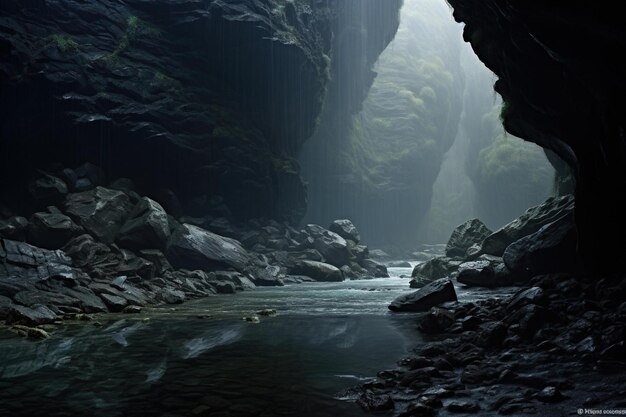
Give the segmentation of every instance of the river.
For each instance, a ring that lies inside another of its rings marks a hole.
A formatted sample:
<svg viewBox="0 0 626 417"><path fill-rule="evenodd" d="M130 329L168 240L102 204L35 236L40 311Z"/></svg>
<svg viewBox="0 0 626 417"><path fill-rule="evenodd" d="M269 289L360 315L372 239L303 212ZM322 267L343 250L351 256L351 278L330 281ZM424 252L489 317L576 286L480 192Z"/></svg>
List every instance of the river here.
<svg viewBox="0 0 626 417"><path fill-rule="evenodd" d="M421 341L413 314L391 314L386 307L395 297L408 290L408 279L399 276L410 275L411 268L389 268L391 278L330 283L311 283L278 287L260 288L235 295L220 295L190 302L177 307L145 310L142 314L101 316L99 328L90 323L65 324L47 340L35 342L0 334L0 416L104 416L108 417L157 416L362 416L367 415L353 402L341 397L341 391L375 376L378 371L390 368ZM246 322L241 318L264 308L277 309L278 315L261 318L259 323ZM461 300L470 300L492 296L493 291L457 289Z"/></svg>

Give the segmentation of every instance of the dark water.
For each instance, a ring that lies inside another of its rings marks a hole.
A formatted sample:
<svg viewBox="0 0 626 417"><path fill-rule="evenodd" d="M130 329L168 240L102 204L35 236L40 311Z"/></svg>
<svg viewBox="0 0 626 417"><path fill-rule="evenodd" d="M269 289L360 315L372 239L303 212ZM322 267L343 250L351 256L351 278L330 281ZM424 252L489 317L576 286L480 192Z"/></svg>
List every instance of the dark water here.
<svg viewBox="0 0 626 417"><path fill-rule="evenodd" d="M217 296L186 304L176 309L162 309L133 316L113 316L101 329L90 324L69 325L45 341L35 342L9 337L0 339L0 416L173 416L365 416L357 405L339 395L342 390L374 376L380 370L391 367L420 341L413 315L390 314L385 307L394 297L407 290L408 279L392 278L367 281L304 284L279 288L262 288L233 296ZM263 308L274 308L280 313L275 317L262 317L259 324L245 322L240 318ZM391 272L397 275L411 270L396 269ZM461 293L460 298L477 296L472 293Z"/></svg>

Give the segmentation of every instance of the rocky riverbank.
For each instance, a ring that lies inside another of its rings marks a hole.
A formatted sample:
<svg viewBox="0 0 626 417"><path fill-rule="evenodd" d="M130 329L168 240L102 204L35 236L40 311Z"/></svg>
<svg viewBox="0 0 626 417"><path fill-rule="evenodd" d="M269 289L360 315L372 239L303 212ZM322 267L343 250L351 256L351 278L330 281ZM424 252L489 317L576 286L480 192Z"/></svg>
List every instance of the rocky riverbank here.
<svg viewBox="0 0 626 417"><path fill-rule="evenodd" d="M2 206L0 223L0 318L9 325L33 327L51 324L66 318L83 318L88 314L112 312L137 313L143 306L181 303L186 300L221 293L231 293L260 286L282 285L307 281L341 281L347 278L386 277L386 266L370 259L367 246L360 244L359 230L348 220L335 220L328 229L311 223L299 231L288 224L264 219L253 220L240 224L231 224L226 217L183 217L175 194L169 190L151 198L144 196L131 180L122 178L106 183L101 169L91 164L85 164L75 169L63 168L39 173L29 184L30 212L22 216ZM32 336L42 336L41 332L23 327L16 327L19 331Z"/></svg>
<svg viewBox="0 0 626 417"><path fill-rule="evenodd" d="M415 268L411 285L421 289L398 298L388 307L394 311L422 312L416 317L416 324L428 342L414 349L415 355L400 361L399 368L380 372L377 381L364 384L348 392L363 408L372 411L388 411L401 416L430 416L463 413L515 415L571 415L586 409L618 409L626 407L626 384L622 377L625 370L626 287L622 274L602 275L586 272L577 265L575 255L575 229L572 218L573 198L567 196L550 199L494 233L477 220L468 221L454 231L447 246L447 256L435 258ZM473 303L458 303L452 280L469 286L496 287L518 285L523 288L512 296Z"/></svg>

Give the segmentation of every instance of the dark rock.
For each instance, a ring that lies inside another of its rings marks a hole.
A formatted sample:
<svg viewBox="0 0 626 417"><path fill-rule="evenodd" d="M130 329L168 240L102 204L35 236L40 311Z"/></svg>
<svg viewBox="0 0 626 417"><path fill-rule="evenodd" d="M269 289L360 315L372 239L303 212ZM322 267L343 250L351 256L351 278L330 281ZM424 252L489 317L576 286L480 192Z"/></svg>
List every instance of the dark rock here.
<svg viewBox="0 0 626 417"><path fill-rule="evenodd" d="M4 278L9 277L13 279L38 281L47 280L53 278L67 279L72 280L76 278L73 270L71 266L72 261L63 251L59 250L53 251L39 248L22 242L18 242L6 239L0 240L0 278Z"/></svg>
<svg viewBox="0 0 626 417"><path fill-rule="evenodd" d="M400 312L407 311L426 311L435 306L448 301L457 301L457 297L452 283L448 278L444 278L432 282L426 285L418 291L408 294L403 295L395 299L389 306L389 310Z"/></svg>
<svg viewBox="0 0 626 417"><path fill-rule="evenodd" d="M106 181L106 178L103 170L99 167L89 162L86 162L74 170L75 174L78 179L76 187L81 188L79 183L83 184L83 188L87 183L93 186L104 185Z"/></svg>
<svg viewBox="0 0 626 417"><path fill-rule="evenodd" d="M349 264L350 255L346 240L342 237L335 233L322 228L316 225L307 225L309 230L313 230L314 244L315 249L319 251L326 261L328 263L337 267Z"/></svg>
<svg viewBox="0 0 626 417"><path fill-rule="evenodd" d="M6 220L0 220L0 238L3 238L11 240L22 241L26 240L26 233L28 224L28 220L26 218L19 216L14 216Z"/></svg>
<svg viewBox="0 0 626 417"><path fill-rule="evenodd" d="M438 279L447 277L456 271L461 263L460 261L456 261L446 257L436 257L426 262L416 265L412 273L412 277L415 278L418 283L427 283Z"/></svg>
<svg viewBox="0 0 626 417"><path fill-rule="evenodd" d="M436 307L430 309L429 313L422 317L419 324L419 328L423 333L432 334L436 334L444 331L452 325L454 321L454 317L452 313L447 310Z"/></svg>
<svg viewBox="0 0 626 417"><path fill-rule="evenodd" d="M67 185L60 179L51 175L45 174L44 176L33 181L29 185L29 192L32 198L40 204L46 205L50 204L54 204L62 200L68 192Z"/></svg>
<svg viewBox="0 0 626 417"><path fill-rule="evenodd" d="M449 412L456 413L476 413L480 411L480 407L477 403L470 401L453 401L448 404L446 408Z"/></svg>
<svg viewBox="0 0 626 417"><path fill-rule="evenodd" d="M182 205L176 194L172 190L168 189L159 189L151 196L154 200L160 204L167 213L177 219L181 218L183 214L183 210Z"/></svg>
<svg viewBox="0 0 626 417"><path fill-rule="evenodd" d="M484 239L493 232L482 222L478 219L472 219L456 227L452 233L447 243L445 252L447 257L464 257L469 248L473 245L482 243Z"/></svg>
<svg viewBox="0 0 626 417"><path fill-rule="evenodd" d="M463 330L477 330L479 326L482 322L480 318L479 318L475 316L469 315L460 320Z"/></svg>
<svg viewBox="0 0 626 417"><path fill-rule="evenodd" d="M142 309L140 306L131 305L127 305L122 311L122 313L129 314L136 314L141 313Z"/></svg>
<svg viewBox="0 0 626 417"><path fill-rule="evenodd" d="M437 414L436 410L432 407L428 405L418 402L419 403L414 403L409 406L406 411L400 414L399 417L433 417Z"/></svg>
<svg viewBox="0 0 626 417"><path fill-rule="evenodd" d="M157 249L161 249L165 248L170 232L167 214L161 206L156 202L144 196L135 206L131 212L126 222L119 231L117 242L121 246L136 250L148 248Z"/></svg>
<svg viewBox="0 0 626 417"><path fill-rule="evenodd" d="M107 312L108 310L106 306L100 298L91 290L85 287L78 287L72 288L62 287L57 290L62 293L77 300L80 308L86 313L96 313Z"/></svg>
<svg viewBox="0 0 626 417"><path fill-rule="evenodd" d="M537 399L543 402L548 403L553 403L558 402L563 400L564 398L560 391L555 387L551 386L546 387L537 394Z"/></svg>
<svg viewBox="0 0 626 417"><path fill-rule="evenodd" d="M232 294L236 293L236 287L234 283L230 282L228 282L220 281L215 284L215 286L217 293L222 294Z"/></svg>
<svg viewBox="0 0 626 417"><path fill-rule="evenodd" d="M339 220L334 220L329 227L330 231L335 233L345 239L351 240L356 243L359 243L360 239L360 235L357 229L350 220L346 219Z"/></svg>
<svg viewBox="0 0 626 417"><path fill-rule="evenodd" d="M392 410L394 407L394 403L389 395L378 395L373 393L368 390L357 399L357 403L364 409L370 411L381 411Z"/></svg>
<svg viewBox="0 0 626 417"><path fill-rule="evenodd" d="M74 307L79 305L78 300L72 297L60 293L37 290L28 290L24 291L21 291L14 295L13 298L15 302L28 307L32 307L37 305L56 306L70 306Z"/></svg>
<svg viewBox="0 0 626 417"><path fill-rule="evenodd" d="M111 312L120 312L128 305L128 301L124 298L119 296L106 293L101 293L99 295L106 305Z"/></svg>
<svg viewBox="0 0 626 417"><path fill-rule="evenodd" d="M491 321L480 325L478 329L478 334L476 343L480 346L487 347L496 347L501 345L507 334L507 327L501 322L495 321Z"/></svg>
<svg viewBox="0 0 626 417"><path fill-rule="evenodd" d="M249 254L236 240L220 236L195 226L184 224L171 235L167 245L166 256L173 267L192 270L196 269L205 270L216 269L223 266L232 267L239 271L245 269L251 261Z"/></svg>
<svg viewBox="0 0 626 417"><path fill-rule="evenodd" d="M533 287L519 291L514 295L512 297L507 306L507 310L515 310L519 308L528 304L541 304L544 299L544 291L539 287Z"/></svg>
<svg viewBox="0 0 626 417"><path fill-rule="evenodd" d="M165 288L158 295L159 299L160 299L167 304L179 304L185 302L185 296L184 292L177 290Z"/></svg>
<svg viewBox="0 0 626 417"><path fill-rule="evenodd" d="M576 266L576 228L574 223L573 214L570 213L542 227L539 231L518 240L508 246L504 252L503 259L509 270L514 274L530 276L570 270Z"/></svg>
<svg viewBox="0 0 626 417"><path fill-rule="evenodd" d="M19 324L24 324L29 326L33 326L52 323L58 319L57 315L47 307L42 305L34 306L31 308L15 304L10 307L10 310L6 320L8 324L18 323Z"/></svg>
<svg viewBox="0 0 626 417"><path fill-rule="evenodd" d="M112 280L110 285L115 288L116 288L121 291L125 291L127 278L126 276L119 276Z"/></svg>
<svg viewBox="0 0 626 417"><path fill-rule="evenodd" d="M10 298L0 295L0 320L5 320L9 313L10 309L11 308L13 304Z"/></svg>
<svg viewBox="0 0 626 417"><path fill-rule="evenodd" d="M482 384L487 385L494 382L498 379L500 372L496 369L492 367L479 364L471 364L466 366L461 375L461 382L465 384L474 385Z"/></svg>
<svg viewBox="0 0 626 417"><path fill-rule="evenodd" d="M127 195L119 191L107 189L102 187L96 187L95 189L78 193L68 195L65 201L65 209L68 215L76 221L101 242L112 243L120 228L127 218L130 211L130 201Z"/></svg>
<svg viewBox="0 0 626 417"><path fill-rule="evenodd" d="M140 257L148 261L154 265L154 271L157 276L162 276L165 272L173 270L171 265L165 256L160 250L156 249L144 249L139 251Z"/></svg>
<svg viewBox="0 0 626 417"><path fill-rule="evenodd" d="M496 278L496 274L494 269L489 262L483 261L475 262L470 262L466 263L474 265L468 265L461 270L456 277L458 282L468 286L474 286L491 288L499 286Z"/></svg>
<svg viewBox="0 0 626 417"><path fill-rule="evenodd" d="M384 265L377 262L371 259L365 259L358 263L362 267L370 274L378 278L384 278L389 277L387 269Z"/></svg>
<svg viewBox="0 0 626 417"><path fill-rule="evenodd" d="M497 256L503 256L505 249L514 242L524 237L532 234L538 231L544 226L564 216L564 214L573 212L574 204L574 199L572 195L568 195L560 197L552 197L548 199L540 205L528 209L523 215L487 237L482 244L481 253L489 254Z"/></svg>
<svg viewBox="0 0 626 417"><path fill-rule="evenodd" d="M344 276L340 269L332 265L320 262L306 260L298 262L294 268L289 272L296 275L304 275L312 278L317 281L340 282L344 280Z"/></svg>
<svg viewBox="0 0 626 417"><path fill-rule="evenodd" d="M36 246L48 249L58 249L65 245L72 238L82 233L82 229L73 222L69 217L62 214L40 212L33 215L30 220L27 230L28 241Z"/></svg>
<svg viewBox="0 0 626 417"><path fill-rule="evenodd" d="M549 311L542 307L533 304L529 304L522 307L504 320L509 324L516 323L521 327L519 327L521 335L527 338L532 338L537 331L538 330L552 319L552 316Z"/></svg>
<svg viewBox="0 0 626 417"><path fill-rule="evenodd" d="M280 267L276 266L269 265L264 268L259 270L254 276L254 283L259 286L283 286L281 271Z"/></svg>

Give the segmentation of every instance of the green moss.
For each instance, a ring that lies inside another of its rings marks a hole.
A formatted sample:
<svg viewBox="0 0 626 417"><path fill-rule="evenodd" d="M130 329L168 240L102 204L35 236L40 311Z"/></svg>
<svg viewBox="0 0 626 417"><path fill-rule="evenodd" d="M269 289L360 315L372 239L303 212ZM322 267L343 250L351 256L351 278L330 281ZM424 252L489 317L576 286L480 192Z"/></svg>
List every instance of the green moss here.
<svg viewBox="0 0 626 417"><path fill-rule="evenodd" d="M56 46L58 50L64 53L77 49L79 46L78 42L67 36L60 34L54 34L50 36L50 41Z"/></svg>

